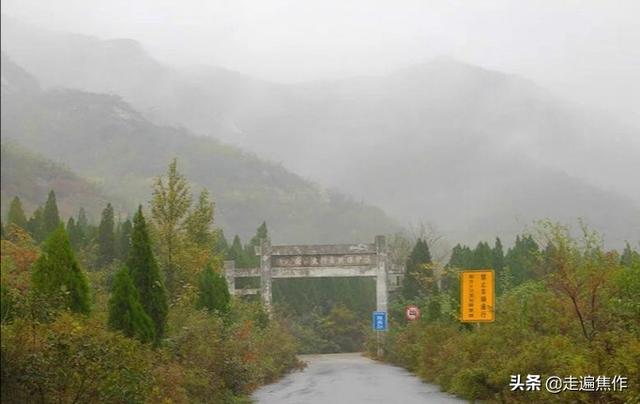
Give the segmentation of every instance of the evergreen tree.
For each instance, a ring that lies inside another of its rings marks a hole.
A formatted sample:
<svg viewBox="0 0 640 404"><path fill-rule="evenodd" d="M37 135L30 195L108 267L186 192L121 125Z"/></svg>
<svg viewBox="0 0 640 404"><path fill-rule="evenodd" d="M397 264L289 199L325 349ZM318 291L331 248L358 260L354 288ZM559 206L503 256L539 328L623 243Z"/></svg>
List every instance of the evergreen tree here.
<svg viewBox="0 0 640 404"><path fill-rule="evenodd" d="M27 229L32 238L38 243L42 242L46 237L44 225L43 220L43 211L42 207L38 207L34 212L32 216L29 220L27 224Z"/></svg>
<svg viewBox="0 0 640 404"><path fill-rule="evenodd" d="M626 241L625 247L621 256L621 260L620 261L621 265L630 268L636 266L640 267L640 253L631 248L630 244Z"/></svg>
<svg viewBox="0 0 640 404"><path fill-rule="evenodd" d="M112 205L109 202L104 210L103 210L100 223L98 228L97 243L98 245L97 266L100 267L106 266L112 262L116 255L116 250L114 226L114 213Z"/></svg>
<svg viewBox="0 0 640 404"><path fill-rule="evenodd" d="M213 223L214 213L214 203L210 199L208 191L205 188L199 195L198 201L186 220L186 233L189 240L199 246L210 248L213 247L215 239L215 235L211 227Z"/></svg>
<svg viewBox="0 0 640 404"><path fill-rule="evenodd" d="M266 222L263 221L261 225L257 228L256 233L249 242L245 249L245 253L246 265L249 267L256 267L260 265L260 258L256 254L256 247L260 247L262 240L269 238L268 237L268 232Z"/></svg>
<svg viewBox="0 0 640 404"><path fill-rule="evenodd" d="M140 206L133 220L133 227L131 235L131 241L127 266L134 284L139 292L140 300L146 312L154 323L155 329L155 340L157 344L164 333L168 310L168 306L166 294L157 264L152 252L147 226Z"/></svg>
<svg viewBox="0 0 640 404"><path fill-rule="evenodd" d="M58 210L55 193L51 190L46 201L43 212L43 220L44 234L48 236L52 232L56 230L60 226L61 221Z"/></svg>
<svg viewBox="0 0 640 404"><path fill-rule="evenodd" d="M89 225L85 209L81 207L78 214L77 224L80 230L84 232L86 232L88 225Z"/></svg>
<svg viewBox="0 0 640 404"><path fill-rule="evenodd" d="M503 246L501 241L499 237L497 237L492 251L493 259L493 264L492 266L495 272L495 277L498 281L496 283L497 293L501 294L503 291L502 287L508 284L502 281L503 277L504 265L504 259L505 261Z"/></svg>
<svg viewBox="0 0 640 404"><path fill-rule="evenodd" d="M146 313L139 299L139 294L133 283L127 267L122 267L116 274L114 278L112 292L108 305L109 309L108 316L108 324L111 329L122 331L126 336L136 338L142 342L149 342L155 340L155 327L153 321Z"/></svg>
<svg viewBox="0 0 640 404"><path fill-rule="evenodd" d="M87 314L90 310L90 297L89 286L86 276L79 266L74 255L67 235L61 223L57 229L53 231L43 245L41 254L33 265L32 277L31 281L34 293L47 299L51 299L51 304L64 308L68 308L75 312Z"/></svg>
<svg viewBox="0 0 640 404"><path fill-rule="evenodd" d="M230 307L230 296L225 278L219 273L213 270L211 263L201 272L198 286L199 290L199 294L197 302L197 308L202 309L204 308L210 311L215 311L221 314L228 314Z"/></svg>
<svg viewBox="0 0 640 404"><path fill-rule="evenodd" d="M473 265L474 252L467 246L458 244L453 248L451 257L448 264L449 267L458 268L471 268Z"/></svg>
<svg viewBox="0 0 640 404"><path fill-rule="evenodd" d="M418 297L422 294L422 287L419 282L420 275L422 274L426 275L429 274L425 270L425 264L431 264L431 255L426 241L419 238L412 250L406 262L406 270L403 282L402 293L403 297L408 300L412 300Z"/></svg>
<svg viewBox="0 0 640 404"><path fill-rule="evenodd" d="M510 266L513 282L513 286L516 286L527 280L534 278L533 268L539 252L539 248L537 244L530 235L521 237L517 236L514 246L509 249L505 257L505 265Z"/></svg>
<svg viewBox="0 0 640 404"><path fill-rule="evenodd" d="M67 222L66 229L71 245L76 252L80 247L81 239L79 236L78 228L73 217L70 217Z"/></svg>
<svg viewBox="0 0 640 404"><path fill-rule="evenodd" d="M175 291L177 280L176 255L180 247L181 237L180 233L184 225L184 220L191 204L191 197L188 183L186 179L177 169L177 160L173 159L168 168L166 184L161 177L157 178L154 185L152 203L151 201L152 215L157 229L161 262L166 276L167 286L170 292Z"/></svg>
<svg viewBox="0 0 640 404"><path fill-rule="evenodd" d="M499 293L504 293L508 292L511 288L513 284L513 277L511 269L509 266L504 266L499 276L497 286Z"/></svg>
<svg viewBox="0 0 640 404"><path fill-rule="evenodd" d="M460 268L464 267L463 256L463 248L460 244L456 244L453 248L451 254L448 265L450 267L456 268Z"/></svg>
<svg viewBox="0 0 640 404"><path fill-rule="evenodd" d="M497 274L501 272L504 266L504 253L503 246L499 237L497 237L494 246L492 253L493 257L493 263L492 267L493 267Z"/></svg>
<svg viewBox="0 0 640 404"><path fill-rule="evenodd" d="M246 268L250 265L246 257L245 249L243 247L239 236L237 234L233 240L232 244L228 251L227 259L235 261L235 266L238 268Z"/></svg>
<svg viewBox="0 0 640 404"><path fill-rule="evenodd" d="M216 232L215 241L216 239L215 251L214 251L216 255L220 255L226 257L227 257L229 246L228 247L228 242L225 237L224 233L222 229L217 229Z"/></svg>
<svg viewBox="0 0 640 404"><path fill-rule="evenodd" d="M491 247L485 242L479 242L473 252L473 256L471 264L468 268L478 269L482 269L491 268L493 264L493 253Z"/></svg>
<svg viewBox="0 0 640 404"><path fill-rule="evenodd" d="M27 230L28 222L23 209L22 204L20 199L16 195L11 202L9 207L7 219L7 224L15 224L23 229Z"/></svg>
<svg viewBox="0 0 640 404"><path fill-rule="evenodd" d="M88 234L89 230L88 229L89 225L87 217L84 208L80 208L78 214L77 220L75 222L75 227L74 232L76 233L72 236L70 233L70 238L76 242L78 248L84 247L87 243Z"/></svg>
<svg viewBox="0 0 640 404"><path fill-rule="evenodd" d="M118 237L117 250L119 259L124 262L127 260L129 252L130 244L130 240L132 228L132 223L128 218L119 226Z"/></svg>

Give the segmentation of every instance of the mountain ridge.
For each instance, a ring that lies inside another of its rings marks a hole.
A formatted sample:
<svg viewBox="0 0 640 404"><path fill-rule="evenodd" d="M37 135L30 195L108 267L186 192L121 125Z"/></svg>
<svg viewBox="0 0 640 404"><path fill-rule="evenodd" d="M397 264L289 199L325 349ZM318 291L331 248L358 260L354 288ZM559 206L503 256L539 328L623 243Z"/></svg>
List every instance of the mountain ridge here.
<svg viewBox="0 0 640 404"><path fill-rule="evenodd" d="M403 223L423 221L433 222L453 239L477 240L479 234L501 234L518 216L533 220L543 217L576 222L562 207L569 199L600 230L609 222L619 223L612 238L640 238L640 225L634 221L640 202L640 189L629 186L633 171L640 171L640 148L633 141L638 129L619 124L607 116L582 109L552 95L529 80L445 58L381 75L285 85L267 82L221 68L176 69L161 64L143 51L143 63L109 59L106 65L83 66L83 74L73 76L63 63L38 73L47 76L50 83L66 84L120 94L152 121L182 125L199 134L212 135L276 162L304 177L380 206ZM15 37L3 40L29 64L42 71L46 58L55 58L56 53L45 49L34 59L32 49L14 40L26 37L20 27L6 31ZM87 51L73 48L58 36L57 47L76 54L73 60L83 60L83 55L100 54L105 42L94 37ZM541 209L529 195L529 183L554 202ZM514 211L497 212L482 198L493 194L497 206L512 206L511 200L521 201ZM617 209L602 212L603 190L616 200ZM632 215L627 224L617 216L616 210ZM567 179L563 189L556 188L557 176ZM571 193L584 193L585 186L592 191L577 200ZM39 50L43 46L27 41ZM539 184L546 180L547 190Z"/></svg>
<svg viewBox="0 0 640 404"><path fill-rule="evenodd" d="M180 169L191 183L195 193L205 186L211 191L217 204L218 224L230 234L238 233L244 238L250 237L259 223L266 219L275 242L328 242L367 241L377 234L395 231L400 228L378 208L356 202L342 194L324 190L275 164L266 162L232 147L209 138L196 136L181 128L154 125L118 96L58 88L34 94L21 102L21 108L15 108L13 93L3 93L2 114L2 129L3 137L67 165L72 169L127 202L127 208L131 210L139 203L145 204L150 198L153 178L164 173L171 158L177 157ZM3 54L3 66L12 63Z"/></svg>

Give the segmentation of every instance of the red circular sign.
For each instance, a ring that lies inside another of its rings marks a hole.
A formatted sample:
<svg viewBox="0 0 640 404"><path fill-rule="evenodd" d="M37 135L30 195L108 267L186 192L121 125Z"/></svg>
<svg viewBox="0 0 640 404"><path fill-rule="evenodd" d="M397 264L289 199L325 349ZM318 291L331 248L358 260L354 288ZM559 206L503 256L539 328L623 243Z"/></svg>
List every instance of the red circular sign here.
<svg viewBox="0 0 640 404"><path fill-rule="evenodd" d="M411 305L406 307L406 316L407 320L411 320L410 321L419 319L420 317L420 311L418 307L413 305Z"/></svg>

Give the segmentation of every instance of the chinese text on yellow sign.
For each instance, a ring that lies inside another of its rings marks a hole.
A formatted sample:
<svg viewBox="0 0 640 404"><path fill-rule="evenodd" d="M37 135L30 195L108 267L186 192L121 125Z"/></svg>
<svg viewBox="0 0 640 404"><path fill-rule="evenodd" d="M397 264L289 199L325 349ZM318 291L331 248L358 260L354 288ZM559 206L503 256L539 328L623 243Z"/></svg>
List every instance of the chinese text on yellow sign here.
<svg viewBox="0 0 640 404"><path fill-rule="evenodd" d="M474 270L470 271L460 271L461 289L461 322L492 322L495 318L494 307L495 291L494 270Z"/></svg>

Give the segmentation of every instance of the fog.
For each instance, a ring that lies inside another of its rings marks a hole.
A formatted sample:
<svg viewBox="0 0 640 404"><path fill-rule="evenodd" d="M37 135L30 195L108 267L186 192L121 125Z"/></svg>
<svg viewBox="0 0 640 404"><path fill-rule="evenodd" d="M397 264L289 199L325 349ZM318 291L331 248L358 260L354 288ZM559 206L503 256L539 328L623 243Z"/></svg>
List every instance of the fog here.
<svg viewBox="0 0 640 404"><path fill-rule="evenodd" d="M66 166L133 205L147 196L146 183L173 154L186 161L193 181L212 190L220 202L221 222L233 233L248 235L264 219L288 242L368 240L376 233L428 222L450 239L473 243L500 235L511 238L538 218L576 223L580 217L606 235L613 245L640 238L640 187L635 186L640 168L640 107L640 3L607 1L483 2L429 1L383 2L362 1L260 2L173 1L99 2L66 0L52 2L2 1L3 104L3 135ZM212 138L239 148L230 151L217 144L203 149L199 137ZM132 143L149 151L141 163L130 150ZM44 90L23 107L24 92L33 96L36 81ZM61 88L88 91L95 94L55 92ZM121 97L127 105L114 98L100 98L104 93Z"/></svg>
<svg viewBox="0 0 640 404"><path fill-rule="evenodd" d="M133 38L139 40L154 56L174 65L216 65L270 80L285 82L375 74L425 61L434 56L446 55L481 66L528 77L553 91L577 101L606 110L637 124L640 120L640 28L637 20L640 10L640 3L633 1L444 1L271 1L145 0L141 1L29 0L4 0L2 4L2 12L19 20L54 29L94 35L104 38Z"/></svg>

